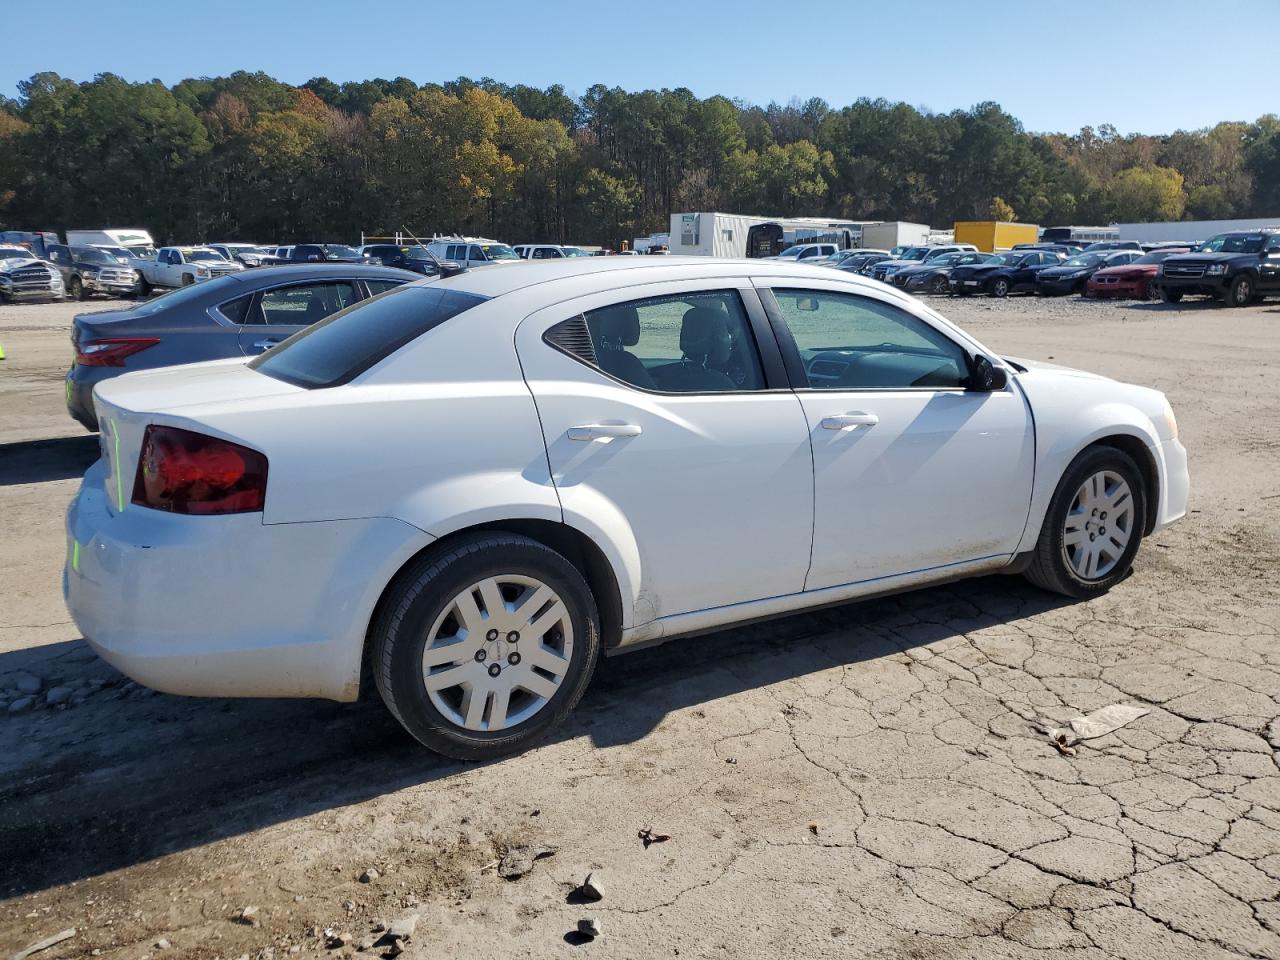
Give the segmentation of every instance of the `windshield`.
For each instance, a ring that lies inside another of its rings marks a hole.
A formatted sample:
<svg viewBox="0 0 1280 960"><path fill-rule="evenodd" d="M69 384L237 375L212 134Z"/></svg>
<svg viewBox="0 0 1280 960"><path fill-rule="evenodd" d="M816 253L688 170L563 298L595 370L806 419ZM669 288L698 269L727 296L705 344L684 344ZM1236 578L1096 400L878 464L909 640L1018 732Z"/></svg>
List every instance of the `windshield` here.
<svg viewBox="0 0 1280 960"><path fill-rule="evenodd" d="M911 247L904 252L899 259L917 261L922 261L929 254L929 247Z"/></svg>
<svg viewBox="0 0 1280 960"><path fill-rule="evenodd" d="M434 260L431 254L422 246L408 246L399 248L402 255L408 260L430 262Z"/></svg>
<svg viewBox="0 0 1280 960"><path fill-rule="evenodd" d="M1162 262L1171 255L1184 253L1188 251L1181 249L1171 249L1151 252L1132 262L1135 264L1157 264Z"/></svg>
<svg viewBox="0 0 1280 960"><path fill-rule="evenodd" d="M76 248L72 251L75 262L85 263L96 263L110 265L116 265L118 261L115 258L103 251L95 248Z"/></svg>
<svg viewBox="0 0 1280 960"><path fill-rule="evenodd" d="M503 244L486 244L481 246L481 248L490 260L519 260L520 258L510 246Z"/></svg>
<svg viewBox="0 0 1280 960"><path fill-rule="evenodd" d="M345 245L327 244L322 247L326 256L344 258L359 259L361 255L353 248Z"/></svg>
<svg viewBox="0 0 1280 960"><path fill-rule="evenodd" d="M912 248L908 245L898 245L888 251L889 258L895 259L899 258L907 251Z"/></svg>
<svg viewBox="0 0 1280 960"><path fill-rule="evenodd" d="M187 262L225 262L227 258L215 251L209 250L195 250L185 254Z"/></svg>
<svg viewBox="0 0 1280 960"><path fill-rule="evenodd" d="M990 259L989 255L981 253L967 253L962 255L956 255L958 258L956 262L957 265L963 265L986 262L986 260Z"/></svg>
<svg viewBox="0 0 1280 960"><path fill-rule="evenodd" d="M34 254L24 248L14 247L0 247L0 260L18 258L30 259L34 258Z"/></svg>
<svg viewBox="0 0 1280 960"><path fill-rule="evenodd" d="M1096 265L1104 259L1101 255L1079 255L1070 258L1060 265L1063 267L1086 268Z"/></svg>
<svg viewBox="0 0 1280 960"><path fill-rule="evenodd" d="M1265 238L1263 234L1224 234L1212 238L1201 247L1199 252L1246 253L1257 253L1262 250Z"/></svg>
<svg viewBox="0 0 1280 960"><path fill-rule="evenodd" d="M953 264L960 260L961 255L958 253L948 253L933 258L930 262L936 266L944 266Z"/></svg>
<svg viewBox="0 0 1280 960"><path fill-rule="evenodd" d="M567 257L586 257L591 255L588 252L580 248L569 246L565 246L561 248L566 258Z"/></svg>
<svg viewBox="0 0 1280 960"><path fill-rule="evenodd" d="M1025 254L1019 252L1011 251L1009 252L997 255L986 261L986 265L999 266L1009 266L1019 263Z"/></svg>
<svg viewBox="0 0 1280 960"><path fill-rule="evenodd" d="M783 258L798 258L805 248L805 246L793 246L783 251L778 257Z"/></svg>

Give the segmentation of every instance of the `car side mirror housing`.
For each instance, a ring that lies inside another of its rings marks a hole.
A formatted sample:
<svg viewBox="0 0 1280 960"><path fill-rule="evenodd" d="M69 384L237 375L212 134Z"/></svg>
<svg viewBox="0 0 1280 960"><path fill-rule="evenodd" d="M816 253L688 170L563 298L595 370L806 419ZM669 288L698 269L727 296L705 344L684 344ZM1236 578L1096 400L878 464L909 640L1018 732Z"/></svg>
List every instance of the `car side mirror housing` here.
<svg viewBox="0 0 1280 960"><path fill-rule="evenodd" d="M995 366L988 357L979 354L971 357L970 366L969 389L980 392L992 392L1004 389L1008 382L1008 376L1004 368Z"/></svg>
<svg viewBox="0 0 1280 960"><path fill-rule="evenodd" d="M442 277L448 277L457 275L465 272L465 267L457 262L451 261L441 261L439 264L439 272Z"/></svg>

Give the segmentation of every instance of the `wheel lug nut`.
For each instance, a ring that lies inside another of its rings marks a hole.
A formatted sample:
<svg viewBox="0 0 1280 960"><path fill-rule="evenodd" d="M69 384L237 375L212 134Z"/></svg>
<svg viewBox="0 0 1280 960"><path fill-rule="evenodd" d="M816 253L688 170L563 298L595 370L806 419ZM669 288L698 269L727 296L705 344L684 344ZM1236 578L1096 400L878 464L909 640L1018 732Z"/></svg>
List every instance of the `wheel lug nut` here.
<svg viewBox="0 0 1280 960"><path fill-rule="evenodd" d="M1107 514L1105 511L1100 514L1100 519L1102 520L1106 520L1107 516Z"/></svg>
<svg viewBox="0 0 1280 960"><path fill-rule="evenodd" d="M508 657L508 664L511 666L515 666L519 664L521 659L519 652L512 652Z"/></svg>
<svg viewBox="0 0 1280 960"><path fill-rule="evenodd" d="M486 635L486 639L491 642L497 640L499 635L498 630L494 629L490 629Z"/></svg>
<svg viewBox="0 0 1280 960"><path fill-rule="evenodd" d="M501 665L495 662L489 666L488 671L489 676L496 677L501 673Z"/></svg>
<svg viewBox="0 0 1280 960"><path fill-rule="evenodd" d="M477 662L484 662L487 657L487 652L483 649L478 649L475 653L474 657Z"/></svg>
<svg viewBox="0 0 1280 960"><path fill-rule="evenodd" d="M509 631L506 637L506 640L511 643L515 643L519 641L521 635L516 631Z"/></svg>
<svg viewBox="0 0 1280 960"><path fill-rule="evenodd" d="M1094 541L1096 537L1095 533L1090 533L1089 537L1090 541Z"/></svg>

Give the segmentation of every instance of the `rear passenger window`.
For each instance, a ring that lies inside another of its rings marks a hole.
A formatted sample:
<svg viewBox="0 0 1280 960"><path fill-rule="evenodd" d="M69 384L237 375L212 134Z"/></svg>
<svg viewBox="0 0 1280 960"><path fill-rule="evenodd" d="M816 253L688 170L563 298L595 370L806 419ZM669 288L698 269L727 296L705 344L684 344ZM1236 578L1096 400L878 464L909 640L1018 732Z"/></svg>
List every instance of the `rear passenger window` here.
<svg viewBox="0 0 1280 960"><path fill-rule="evenodd" d="M736 291L713 291L702 293L644 299L598 309L553 327L545 336L548 342L615 378L644 390L672 393L706 393L763 390L764 378L754 339L740 298Z"/></svg>
<svg viewBox="0 0 1280 960"><path fill-rule="evenodd" d="M800 354L810 389L822 390L895 389L914 388L964 388L968 379L968 358L964 350L930 325L895 306L867 297L832 292L773 289L782 319L792 336Z"/></svg>
<svg viewBox="0 0 1280 960"><path fill-rule="evenodd" d="M269 325L284 325L297 326L310 325L353 304L357 298L353 283L348 281L297 285L265 291L261 295L258 308L260 316L253 318L251 322Z"/></svg>

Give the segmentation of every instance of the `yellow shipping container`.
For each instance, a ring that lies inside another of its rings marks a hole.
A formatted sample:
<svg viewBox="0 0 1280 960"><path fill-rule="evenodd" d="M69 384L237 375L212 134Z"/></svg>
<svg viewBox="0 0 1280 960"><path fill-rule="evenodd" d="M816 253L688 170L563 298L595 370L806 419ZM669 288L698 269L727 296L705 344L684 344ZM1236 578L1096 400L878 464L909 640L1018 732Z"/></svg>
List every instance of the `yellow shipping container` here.
<svg viewBox="0 0 1280 960"><path fill-rule="evenodd" d="M994 253L1008 250L1018 243L1037 243L1039 235L1039 226L1031 224L991 221L965 221L954 223L954 242L959 243L971 243L981 251Z"/></svg>

